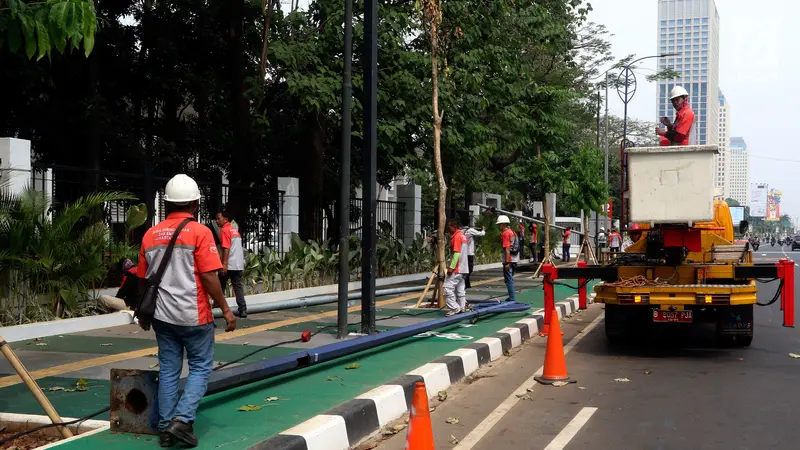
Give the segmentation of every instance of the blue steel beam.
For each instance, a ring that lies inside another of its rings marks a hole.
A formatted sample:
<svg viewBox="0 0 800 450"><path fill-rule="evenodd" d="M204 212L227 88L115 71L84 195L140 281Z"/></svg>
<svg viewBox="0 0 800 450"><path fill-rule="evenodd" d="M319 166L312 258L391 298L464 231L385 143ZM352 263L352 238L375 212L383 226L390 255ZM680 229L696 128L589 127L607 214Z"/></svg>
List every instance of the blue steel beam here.
<svg viewBox="0 0 800 450"><path fill-rule="evenodd" d="M526 311L530 305L513 302L505 302L494 305L475 304L471 312L429 321L376 334L330 344L312 349L300 351L267 360L255 362L213 372L210 378L206 395L214 394L297 370L303 368L333 360L421 333L470 319L477 318L496 313Z"/></svg>

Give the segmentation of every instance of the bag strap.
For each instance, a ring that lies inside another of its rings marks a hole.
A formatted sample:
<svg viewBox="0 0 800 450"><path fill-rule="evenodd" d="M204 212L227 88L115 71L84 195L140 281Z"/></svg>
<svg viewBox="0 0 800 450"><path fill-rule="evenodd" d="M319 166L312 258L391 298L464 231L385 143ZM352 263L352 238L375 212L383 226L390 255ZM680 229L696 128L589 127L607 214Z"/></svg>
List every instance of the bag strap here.
<svg viewBox="0 0 800 450"><path fill-rule="evenodd" d="M172 254L178 237L183 228L190 222L195 219L191 217L183 220L177 227L162 258L157 271L152 279L148 279L148 283L152 285L159 285L161 281Z"/></svg>

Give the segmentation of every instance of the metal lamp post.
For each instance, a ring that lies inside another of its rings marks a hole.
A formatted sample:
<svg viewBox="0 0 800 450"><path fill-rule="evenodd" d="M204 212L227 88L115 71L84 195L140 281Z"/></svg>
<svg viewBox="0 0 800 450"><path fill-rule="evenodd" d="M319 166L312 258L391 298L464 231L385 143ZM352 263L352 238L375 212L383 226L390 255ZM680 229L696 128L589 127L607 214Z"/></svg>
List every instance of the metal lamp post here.
<svg viewBox="0 0 800 450"><path fill-rule="evenodd" d="M622 142L620 147L621 175L620 208L620 228L626 226L627 222L625 203L625 189L627 185L627 160L626 149L628 144L627 137L627 114L628 104L634 96L636 91L636 77L631 67L636 63L645 59L660 58L680 55L677 53L668 53L643 57L635 60L626 65L619 75L618 79L620 82L617 87L618 94L624 105L623 130Z"/></svg>

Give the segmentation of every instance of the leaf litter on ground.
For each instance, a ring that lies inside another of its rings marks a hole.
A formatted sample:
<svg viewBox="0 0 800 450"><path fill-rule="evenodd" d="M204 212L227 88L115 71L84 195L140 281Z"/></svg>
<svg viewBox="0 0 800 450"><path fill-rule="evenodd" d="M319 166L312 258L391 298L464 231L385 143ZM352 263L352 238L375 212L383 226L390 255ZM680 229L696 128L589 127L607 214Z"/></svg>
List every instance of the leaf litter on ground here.
<svg viewBox="0 0 800 450"><path fill-rule="evenodd" d="M247 405L240 406L237 410L238 411L248 412L257 411L262 409L262 406L249 404L245 404Z"/></svg>
<svg viewBox="0 0 800 450"><path fill-rule="evenodd" d="M789 352L789 356L792 358L796 359L800 358L800 354L790 353Z"/></svg>
<svg viewBox="0 0 800 450"><path fill-rule="evenodd" d="M630 379L626 378L615 378L614 380L615 382L626 383L631 381Z"/></svg>
<svg viewBox="0 0 800 450"><path fill-rule="evenodd" d="M449 440L450 444L455 445L456 445L459 443L459 439L455 437L455 436L451 434L449 438Z"/></svg>
<svg viewBox="0 0 800 450"><path fill-rule="evenodd" d="M438 400L440 401L444 401L447 399L448 395L447 391L442 390L444 391L438 391Z"/></svg>
<svg viewBox="0 0 800 450"><path fill-rule="evenodd" d="M446 423L451 424L457 424L461 421L456 417L449 417L446 419Z"/></svg>
<svg viewBox="0 0 800 450"><path fill-rule="evenodd" d="M345 367L346 370L351 370L358 369L360 368L360 364L358 363L353 363L346 366Z"/></svg>

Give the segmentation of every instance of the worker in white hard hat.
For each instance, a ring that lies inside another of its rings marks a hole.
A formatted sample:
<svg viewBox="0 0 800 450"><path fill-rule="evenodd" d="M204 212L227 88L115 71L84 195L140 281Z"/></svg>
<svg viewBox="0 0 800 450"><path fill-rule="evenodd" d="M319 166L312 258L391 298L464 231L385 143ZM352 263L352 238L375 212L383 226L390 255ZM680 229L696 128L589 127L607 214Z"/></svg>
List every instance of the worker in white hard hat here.
<svg viewBox="0 0 800 450"><path fill-rule="evenodd" d="M227 333L236 329L236 318L230 309L223 294L217 272L223 268L211 230L195 220L201 194L196 182L185 174L179 174L168 181L163 197L167 204L167 219L146 231L142 242L137 273L141 292L148 285L157 286L155 311L152 317L139 316L139 325L147 331L152 326L157 339L159 368L158 403L159 417L158 428L161 447L171 447L179 441L191 447L198 446L198 440L192 430L200 401L206 393L208 382L213 366L215 324L209 296L213 299L215 306L223 310ZM189 370L182 393L179 397L179 385L185 352ZM162 261L166 261L160 282L156 281Z"/></svg>
<svg viewBox="0 0 800 450"><path fill-rule="evenodd" d="M676 111L676 117L674 122L670 122L669 118L665 116L661 118L661 123L666 126L666 129L656 127L656 134L660 136L660 146L679 145L689 145L689 138L693 124L695 119L695 115L688 102L688 92L681 86L674 86L670 92L670 99Z"/></svg>
<svg viewBox="0 0 800 450"><path fill-rule="evenodd" d="M509 217L505 215L499 215L496 222L501 232L501 243L503 251L501 258L503 269L504 280L508 291L508 301L515 301L515 296L514 281L513 277L520 259L519 253L521 244L520 244L518 235L511 229Z"/></svg>

